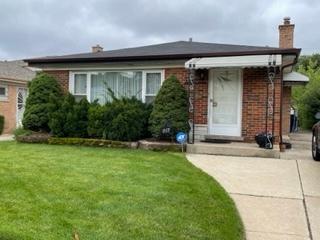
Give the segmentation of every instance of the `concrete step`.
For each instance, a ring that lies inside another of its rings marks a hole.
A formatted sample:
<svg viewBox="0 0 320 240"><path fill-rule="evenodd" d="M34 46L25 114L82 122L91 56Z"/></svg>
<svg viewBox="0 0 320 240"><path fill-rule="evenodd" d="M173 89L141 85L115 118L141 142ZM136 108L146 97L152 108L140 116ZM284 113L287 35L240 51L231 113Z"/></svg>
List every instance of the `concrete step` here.
<svg viewBox="0 0 320 240"><path fill-rule="evenodd" d="M301 141L291 140L290 143L292 144L292 148L296 149L307 150L311 150L311 139L308 140L310 141Z"/></svg>
<svg viewBox="0 0 320 240"><path fill-rule="evenodd" d="M205 140L208 141L220 140L231 141L242 141L245 139L242 137L229 136L219 135L205 135Z"/></svg>
<svg viewBox="0 0 320 240"><path fill-rule="evenodd" d="M200 154L219 155L230 156L251 157L274 158L280 158L280 152L278 146L273 149L265 149L259 148L256 144L238 143L221 144L211 143L197 143L193 144L187 144L187 153Z"/></svg>
<svg viewBox="0 0 320 240"><path fill-rule="evenodd" d="M280 157L281 159L294 160L313 160L311 150L292 149L291 149L289 149L282 153L280 153Z"/></svg>
<svg viewBox="0 0 320 240"><path fill-rule="evenodd" d="M290 140L295 141L311 141L312 135L312 133L310 132L306 133L293 133L289 135L290 139Z"/></svg>

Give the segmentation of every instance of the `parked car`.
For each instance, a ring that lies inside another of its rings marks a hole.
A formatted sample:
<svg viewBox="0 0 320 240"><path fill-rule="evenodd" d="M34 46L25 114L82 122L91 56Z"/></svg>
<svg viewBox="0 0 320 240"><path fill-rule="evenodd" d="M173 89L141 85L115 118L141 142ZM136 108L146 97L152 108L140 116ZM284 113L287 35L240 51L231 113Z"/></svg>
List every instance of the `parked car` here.
<svg viewBox="0 0 320 240"><path fill-rule="evenodd" d="M320 161L320 121L314 125L312 129L312 155L314 160L319 161ZM316 119L320 120L320 112L315 115Z"/></svg>

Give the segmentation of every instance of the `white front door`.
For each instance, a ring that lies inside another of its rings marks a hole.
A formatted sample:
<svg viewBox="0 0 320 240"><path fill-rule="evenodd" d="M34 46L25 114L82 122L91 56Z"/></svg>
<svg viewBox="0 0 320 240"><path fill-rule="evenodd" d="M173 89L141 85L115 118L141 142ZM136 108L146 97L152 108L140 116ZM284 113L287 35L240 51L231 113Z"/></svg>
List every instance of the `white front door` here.
<svg viewBox="0 0 320 240"><path fill-rule="evenodd" d="M241 136L241 122L242 100L242 71L238 69L234 70L222 69L220 70L210 70L209 79L209 92L208 115L208 120L209 134L212 135L235 136Z"/></svg>
<svg viewBox="0 0 320 240"><path fill-rule="evenodd" d="M17 90L17 98L16 115L16 125L17 127L21 127L22 125L22 121L25 108L25 106L27 95L28 93L26 88L22 88L18 87Z"/></svg>

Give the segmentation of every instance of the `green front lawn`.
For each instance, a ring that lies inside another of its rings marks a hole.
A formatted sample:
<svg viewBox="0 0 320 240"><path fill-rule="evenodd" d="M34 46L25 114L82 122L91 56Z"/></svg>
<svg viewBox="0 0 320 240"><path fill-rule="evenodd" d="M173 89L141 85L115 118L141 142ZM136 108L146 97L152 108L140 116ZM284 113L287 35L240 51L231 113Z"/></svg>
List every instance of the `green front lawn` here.
<svg viewBox="0 0 320 240"><path fill-rule="evenodd" d="M170 153L158 153L146 151L134 150L89 148L83 147L19 144L12 142L0 142L0 240L27 239L47 240L52 239L70 239L73 231L78 231L81 240L98 239L196 239L233 240L244 239L241 221L233 203L224 190L211 178L191 165L182 154Z"/></svg>

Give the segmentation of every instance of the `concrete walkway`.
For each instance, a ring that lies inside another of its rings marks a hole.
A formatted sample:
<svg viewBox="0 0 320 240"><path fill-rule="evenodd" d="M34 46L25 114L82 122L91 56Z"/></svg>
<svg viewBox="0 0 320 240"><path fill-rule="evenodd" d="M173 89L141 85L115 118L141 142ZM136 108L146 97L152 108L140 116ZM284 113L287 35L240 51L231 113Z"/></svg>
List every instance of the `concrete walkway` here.
<svg viewBox="0 0 320 240"><path fill-rule="evenodd" d="M0 135L0 141L9 141L14 140L14 136L13 135L5 134L4 135Z"/></svg>
<svg viewBox="0 0 320 240"><path fill-rule="evenodd" d="M320 240L320 162L314 162L308 157L301 159L289 159L253 158L235 157L211 155L189 154L186 156L193 164L215 178L226 190L234 200L244 223L248 240L301 240L305 239L314 240Z"/></svg>

